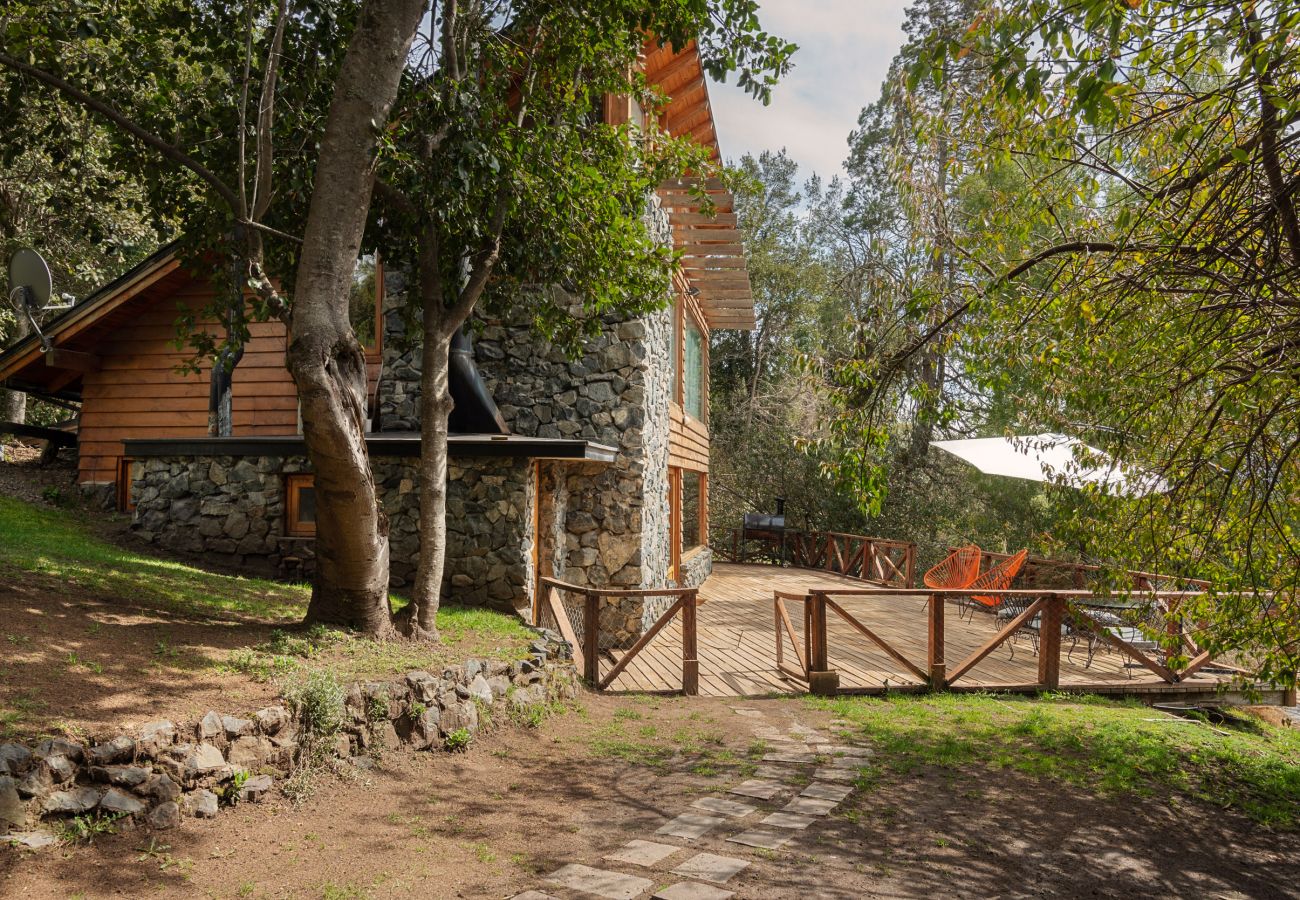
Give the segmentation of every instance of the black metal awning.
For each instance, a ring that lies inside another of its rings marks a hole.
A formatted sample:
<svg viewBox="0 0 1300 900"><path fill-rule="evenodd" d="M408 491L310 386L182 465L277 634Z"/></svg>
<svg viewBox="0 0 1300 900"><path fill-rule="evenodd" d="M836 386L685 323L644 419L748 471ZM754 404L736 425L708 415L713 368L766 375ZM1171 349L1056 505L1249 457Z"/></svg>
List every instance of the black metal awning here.
<svg viewBox="0 0 1300 900"><path fill-rule="evenodd" d="M528 437L516 435L473 434L452 434L447 441L451 457L509 457L609 463L613 461L617 453L616 448L582 439ZM306 456L305 442L301 436L261 437L131 439L125 440L125 456L132 458L171 456ZM382 432L365 435L367 447L370 457L419 457L421 439L419 432Z"/></svg>

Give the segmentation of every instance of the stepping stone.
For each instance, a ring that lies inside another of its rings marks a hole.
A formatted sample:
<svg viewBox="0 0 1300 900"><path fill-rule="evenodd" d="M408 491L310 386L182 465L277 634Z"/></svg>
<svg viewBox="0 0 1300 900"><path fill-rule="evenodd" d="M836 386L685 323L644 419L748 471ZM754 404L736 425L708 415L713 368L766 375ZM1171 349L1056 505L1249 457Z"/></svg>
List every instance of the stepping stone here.
<svg viewBox="0 0 1300 900"><path fill-rule="evenodd" d="M712 813L716 813L733 817L743 817L755 811L756 807L746 804L718 797L705 797L697 800L691 804L693 808L701 809Z"/></svg>
<svg viewBox="0 0 1300 900"><path fill-rule="evenodd" d="M825 744L817 744L814 749L818 753L824 755L840 757L857 757L864 758L873 756L874 752L869 749L857 747Z"/></svg>
<svg viewBox="0 0 1300 900"><path fill-rule="evenodd" d="M727 841L758 848L774 850L779 848L792 839L794 835L761 830L751 830L729 837Z"/></svg>
<svg viewBox="0 0 1300 900"><path fill-rule="evenodd" d="M811 741L815 740L826 741L826 737L814 729L795 723L790 727L789 731L793 734L801 736L801 739Z"/></svg>
<svg viewBox="0 0 1300 900"><path fill-rule="evenodd" d="M734 896L734 892L708 885L689 882L682 882L666 888L654 894L652 900L725 900Z"/></svg>
<svg viewBox="0 0 1300 900"><path fill-rule="evenodd" d="M670 836L691 840L697 839L716 827L727 822L723 818L693 813L682 813L658 829L655 833Z"/></svg>
<svg viewBox="0 0 1300 900"><path fill-rule="evenodd" d="M783 811L802 815L823 816L829 814L837 804L833 801L803 797L797 797L784 807Z"/></svg>
<svg viewBox="0 0 1300 900"><path fill-rule="evenodd" d="M843 800L852 793L853 788L849 786L827 784L814 782L801 791L799 796L809 798L838 802Z"/></svg>
<svg viewBox="0 0 1300 900"><path fill-rule="evenodd" d="M812 763L816 761L815 754L808 752L792 751L779 751L768 753L761 758L763 762L782 763L807 764Z"/></svg>
<svg viewBox="0 0 1300 900"><path fill-rule="evenodd" d="M759 779L750 779L730 789L729 793L765 800L770 800L785 789L785 785L775 781Z"/></svg>
<svg viewBox="0 0 1300 900"><path fill-rule="evenodd" d="M754 726L751 731L757 738L774 741L791 742L791 738L776 728L769 726Z"/></svg>
<svg viewBox="0 0 1300 900"><path fill-rule="evenodd" d="M511 900L557 900L559 899L547 894L534 890L531 890L514 896Z"/></svg>
<svg viewBox="0 0 1300 900"><path fill-rule="evenodd" d="M761 779L774 780L782 779L789 776L789 770L781 767L765 765L760 765L755 767L754 775Z"/></svg>
<svg viewBox="0 0 1300 900"><path fill-rule="evenodd" d="M845 770L859 770L870 763L864 758L854 757L832 757L829 762L829 766Z"/></svg>
<svg viewBox="0 0 1300 900"><path fill-rule="evenodd" d="M649 867L655 865L682 848L676 846L641 840L632 840L619 850L603 857L603 860Z"/></svg>
<svg viewBox="0 0 1300 900"><path fill-rule="evenodd" d="M705 852L698 854L672 870L673 874L718 883L724 883L748 866L749 861L726 857Z"/></svg>
<svg viewBox="0 0 1300 900"><path fill-rule="evenodd" d="M757 719L764 718L764 714L758 709L737 707L731 710L738 715L749 718Z"/></svg>
<svg viewBox="0 0 1300 900"><path fill-rule="evenodd" d="M568 864L545 878L546 881L567 888L592 894L610 900L632 900L648 889L652 888L654 883L650 879L597 869L578 864Z"/></svg>
<svg viewBox="0 0 1300 900"><path fill-rule="evenodd" d="M804 829L817 820L807 816L775 811L762 820L760 824L770 825L776 827L794 829Z"/></svg>
<svg viewBox="0 0 1300 900"><path fill-rule="evenodd" d="M820 781L853 781L857 776L857 770L846 768L836 768L826 767L815 770L813 777Z"/></svg>

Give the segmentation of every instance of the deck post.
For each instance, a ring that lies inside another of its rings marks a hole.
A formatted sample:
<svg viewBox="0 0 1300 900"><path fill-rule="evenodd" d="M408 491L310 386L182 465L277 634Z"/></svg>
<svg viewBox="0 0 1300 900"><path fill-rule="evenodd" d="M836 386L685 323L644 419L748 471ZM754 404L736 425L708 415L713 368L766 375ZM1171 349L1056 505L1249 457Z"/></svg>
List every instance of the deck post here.
<svg viewBox="0 0 1300 900"><path fill-rule="evenodd" d="M698 696L698 670L697 627L697 592L694 590L682 596L682 693L687 696Z"/></svg>
<svg viewBox="0 0 1300 900"><path fill-rule="evenodd" d="M1039 686L1045 690L1055 690L1059 688L1060 672L1061 634L1065 601L1057 595L1050 595L1047 599L1040 617L1038 676Z"/></svg>
<svg viewBox="0 0 1300 900"><path fill-rule="evenodd" d="M928 665L931 690L944 690L946 686L946 670L944 634L945 596L931 593L929 603Z"/></svg>
<svg viewBox="0 0 1300 900"><path fill-rule="evenodd" d="M826 601L825 592L814 591L810 594L808 626L808 634L810 641L808 660L809 689L813 694L833 696L838 691L839 677L838 672L829 669L828 659Z"/></svg>
<svg viewBox="0 0 1300 900"><path fill-rule="evenodd" d="M584 677L594 690L599 684L599 594L589 591L585 596L584 623Z"/></svg>

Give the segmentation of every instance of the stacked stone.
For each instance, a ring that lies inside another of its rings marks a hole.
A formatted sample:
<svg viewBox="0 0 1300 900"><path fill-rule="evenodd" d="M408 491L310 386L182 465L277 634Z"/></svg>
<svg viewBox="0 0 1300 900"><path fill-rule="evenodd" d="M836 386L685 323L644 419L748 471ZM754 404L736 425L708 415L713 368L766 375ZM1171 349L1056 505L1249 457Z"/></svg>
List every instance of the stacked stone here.
<svg viewBox="0 0 1300 900"><path fill-rule="evenodd" d="M249 570L310 577L313 542L284 535L284 475L311 471L305 457L245 456L145 458L137 465L133 491L136 498L135 533L144 539L179 552L225 555ZM529 461L506 458L453 462L448 471L447 561L443 594L462 604L488 606L506 611L525 604L533 575L532 532L534 494ZM390 587L401 588L413 580L418 562L418 465L414 459L379 458L372 461L381 501L390 518Z"/></svg>
<svg viewBox="0 0 1300 900"><path fill-rule="evenodd" d="M195 723L151 722L134 732L87 746L60 738L45 740L31 748L19 743L0 744L0 844L12 840L34 846L49 842L48 833L30 830L47 821L85 814L116 815L124 826L144 824L156 829L176 827L184 816L207 818L217 815L221 798L257 803L274 787L274 777L287 775L301 759L303 735L300 723L288 708L277 704L246 718L210 711ZM444 746L449 735L463 730L471 735L481 728L480 710L522 713L539 706L576 697L577 680L569 645L553 632L541 629L528 657L513 661L473 659L435 674L416 670L397 680L350 685L344 701L349 718L335 740L334 753L361 766L368 764L368 754L379 748L437 749ZM249 776L237 783L239 772Z"/></svg>
<svg viewBox="0 0 1300 900"><path fill-rule="evenodd" d="M241 561L262 559L277 565L282 551L284 502L283 475L310 471L304 458L209 456L147 458L136 465L132 493L136 503L135 532L142 538L177 551L199 553L216 553L239 557Z"/></svg>

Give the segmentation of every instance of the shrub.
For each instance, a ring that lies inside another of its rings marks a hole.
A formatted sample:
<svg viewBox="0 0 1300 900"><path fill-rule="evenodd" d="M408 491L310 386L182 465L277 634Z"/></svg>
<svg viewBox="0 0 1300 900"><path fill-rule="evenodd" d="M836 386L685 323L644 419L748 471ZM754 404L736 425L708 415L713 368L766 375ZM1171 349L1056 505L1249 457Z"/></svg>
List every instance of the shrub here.
<svg viewBox="0 0 1300 900"><path fill-rule="evenodd" d="M300 674L287 683L284 690L284 696L297 715L304 733L317 740L331 737L341 730L346 720L345 693L332 672L325 670L316 670Z"/></svg>
<svg viewBox="0 0 1300 900"><path fill-rule="evenodd" d="M459 728L447 734L445 742L446 749L450 752L464 752L469 746L472 740L472 735L467 728Z"/></svg>

